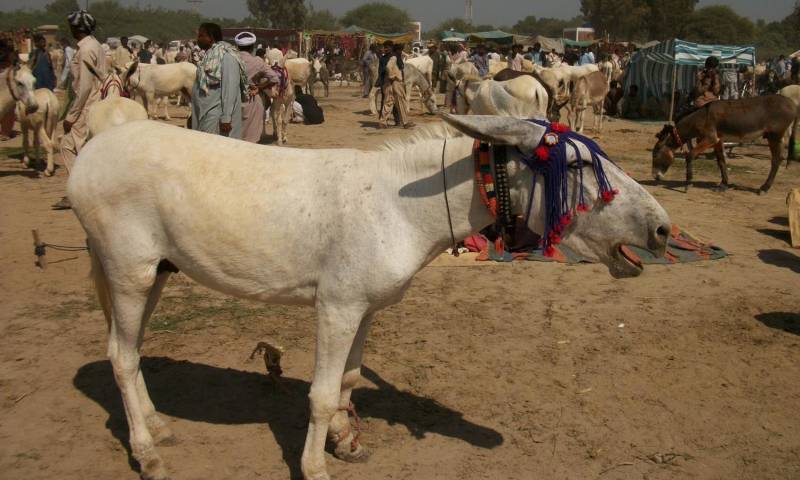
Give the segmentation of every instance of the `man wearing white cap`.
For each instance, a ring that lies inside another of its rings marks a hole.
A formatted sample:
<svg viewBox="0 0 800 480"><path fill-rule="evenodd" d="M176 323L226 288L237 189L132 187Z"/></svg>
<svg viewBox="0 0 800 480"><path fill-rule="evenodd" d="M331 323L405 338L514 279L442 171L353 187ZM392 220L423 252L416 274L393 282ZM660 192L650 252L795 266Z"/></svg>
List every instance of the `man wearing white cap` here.
<svg viewBox="0 0 800 480"><path fill-rule="evenodd" d="M246 73L250 86L250 98L242 105L242 140L258 143L264 132L265 115L266 109L262 93L276 88L280 81L280 77L267 65L263 59L253 54L257 38L252 32L241 32L235 36L235 42L240 52L240 57L245 66Z"/></svg>

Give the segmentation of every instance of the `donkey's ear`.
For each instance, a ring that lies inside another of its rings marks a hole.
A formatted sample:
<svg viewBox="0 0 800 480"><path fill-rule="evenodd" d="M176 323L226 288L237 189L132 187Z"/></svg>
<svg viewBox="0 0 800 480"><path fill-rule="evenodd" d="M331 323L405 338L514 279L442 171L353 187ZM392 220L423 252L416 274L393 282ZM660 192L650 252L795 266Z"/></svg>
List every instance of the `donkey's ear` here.
<svg viewBox="0 0 800 480"><path fill-rule="evenodd" d="M138 59L128 66L126 74L126 78L131 76L137 70L139 62L138 63Z"/></svg>
<svg viewBox="0 0 800 480"><path fill-rule="evenodd" d="M537 124L519 119L508 117L485 115L461 115L443 114L443 120L465 134L479 140L495 144L519 146L525 150L531 150L538 146L547 128Z"/></svg>
<svg viewBox="0 0 800 480"><path fill-rule="evenodd" d="M88 61L84 60L84 64L93 76L95 76L99 81L103 82L105 79L101 77L97 71L95 69Z"/></svg>

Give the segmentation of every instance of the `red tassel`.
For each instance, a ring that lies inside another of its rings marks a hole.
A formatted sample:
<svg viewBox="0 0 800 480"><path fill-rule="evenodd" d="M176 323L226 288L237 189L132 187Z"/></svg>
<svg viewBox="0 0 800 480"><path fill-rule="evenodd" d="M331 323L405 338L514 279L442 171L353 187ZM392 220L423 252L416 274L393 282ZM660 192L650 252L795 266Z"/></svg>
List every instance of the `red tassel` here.
<svg viewBox="0 0 800 480"><path fill-rule="evenodd" d="M545 257L549 257L551 258L555 256L555 250L552 246L548 246L544 251L543 254Z"/></svg>
<svg viewBox="0 0 800 480"><path fill-rule="evenodd" d="M577 212L581 213L585 213L588 212L589 209L587 205L582 203L580 203L577 207Z"/></svg>
<svg viewBox="0 0 800 480"><path fill-rule="evenodd" d="M565 133L570 131L570 128L566 125L561 123L555 122L551 124L551 130L554 131L558 133Z"/></svg>
<svg viewBox="0 0 800 480"><path fill-rule="evenodd" d="M538 146L534 151L535 155L536 155L540 162L545 162L549 160L549 150L547 147L543 146Z"/></svg>

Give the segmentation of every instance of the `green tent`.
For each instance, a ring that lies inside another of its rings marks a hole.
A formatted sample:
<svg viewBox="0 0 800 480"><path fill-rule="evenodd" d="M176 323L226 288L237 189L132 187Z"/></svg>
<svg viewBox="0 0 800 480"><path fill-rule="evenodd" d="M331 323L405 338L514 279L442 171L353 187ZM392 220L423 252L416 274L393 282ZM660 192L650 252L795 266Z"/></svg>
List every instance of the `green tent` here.
<svg viewBox="0 0 800 480"><path fill-rule="evenodd" d="M491 42L499 44L508 45L513 44L515 36L513 34L497 30L494 31L478 32L467 34L468 40L475 42Z"/></svg>

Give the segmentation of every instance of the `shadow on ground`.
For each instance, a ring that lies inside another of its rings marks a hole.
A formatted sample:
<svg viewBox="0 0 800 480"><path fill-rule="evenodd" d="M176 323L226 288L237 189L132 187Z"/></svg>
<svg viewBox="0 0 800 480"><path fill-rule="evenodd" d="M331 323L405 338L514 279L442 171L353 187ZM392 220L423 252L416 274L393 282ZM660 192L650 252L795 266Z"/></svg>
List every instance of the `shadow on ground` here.
<svg viewBox="0 0 800 480"><path fill-rule="evenodd" d="M765 263L776 266L789 269L796 273L800 273L800 256L793 253L778 249L768 249L758 251L758 257ZM784 233L788 235L788 231Z"/></svg>
<svg viewBox="0 0 800 480"><path fill-rule="evenodd" d="M281 448L292 477L301 477L300 461L308 420L308 395L310 384L300 379L284 378L285 392L276 389L272 382L263 374L219 367L161 357L142 358L142 369L153 401L158 411L169 416L194 421L218 424L240 424L263 423L268 424ZM352 398L362 418L381 418L391 424L403 424L415 438L422 438L431 433L460 439L476 447L491 449L504 443L502 435L497 431L465 420L462 414L444 406L432 399L399 390L370 369L364 366L362 375L378 387L355 389ZM106 426L128 451L132 467L136 468L135 462L131 460L127 426L121 398L113 380L111 365L108 361L97 361L85 365L79 369L73 380L74 386L105 409L110 414Z"/></svg>
<svg viewBox="0 0 800 480"><path fill-rule="evenodd" d="M771 312L757 315L755 317L758 321L771 328L784 331L796 335L800 335L800 313L778 312Z"/></svg>

